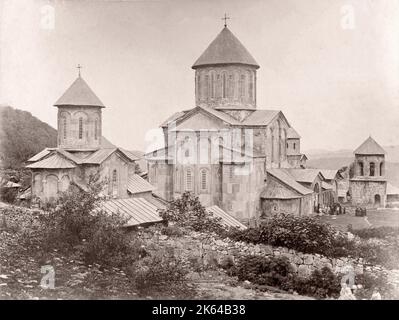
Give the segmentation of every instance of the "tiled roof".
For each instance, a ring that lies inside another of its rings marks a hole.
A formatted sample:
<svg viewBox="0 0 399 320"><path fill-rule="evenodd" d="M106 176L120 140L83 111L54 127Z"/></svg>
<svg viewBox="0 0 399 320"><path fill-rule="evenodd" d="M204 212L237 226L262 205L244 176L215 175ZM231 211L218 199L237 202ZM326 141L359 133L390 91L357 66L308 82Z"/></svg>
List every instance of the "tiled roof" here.
<svg viewBox="0 0 399 320"><path fill-rule="evenodd" d="M217 205L213 205L213 206L208 207L207 206L206 211L215 217L221 218L221 222L225 225L229 227L235 227L241 229L246 229L248 228L236 219L224 211L219 207Z"/></svg>
<svg viewBox="0 0 399 320"><path fill-rule="evenodd" d="M183 111L177 112L173 114L163 122L160 126L163 127L167 126L169 123L177 120L186 114L186 113L191 110L186 110L188 111Z"/></svg>
<svg viewBox="0 0 399 320"><path fill-rule="evenodd" d="M26 166L27 168L36 169L71 169L76 167L71 161L66 159L58 153L53 153L55 154L51 155L44 159Z"/></svg>
<svg viewBox="0 0 399 320"><path fill-rule="evenodd" d="M289 129L288 127L287 134L287 139L299 139L301 138L299 134L291 127Z"/></svg>
<svg viewBox="0 0 399 320"><path fill-rule="evenodd" d="M154 188L150 183L136 174L134 174L128 178L127 190L132 194L134 194L153 191Z"/></svg>
<svg viewBox="0 0 399 320"><path fill-rule="evenodd" d="M143 198L128 198L126 199L115 199L104 201L100 204L100 209L102 209L106 212L110 214L115 214L119 213L125 218L129 219L126 224L127 227L132 226L137 226L143 224L161 222L162 220L157 211L158 207Z"/></svg>
<svg viewBox="0 0 399 320"><path fill-rule="evenodd" d="M266 171L268 172L266 173L270 174L282 182L286 185L290 187L302 195L310 194L314 192L313 191L309 189L308 189L300 184L284 169L270 169Z"/></svg>
<svg viewBox="0 0 399 320"><path fill-rule="evenodd" d="M56 102L53 106L90 106L105 107L104 105L87 84L81 77L78 77L60 98Z"/></svg>
<svg viewBox="0 0 399 320"><path fill-rule="evenodd" d="M117 147L106 138L103 135L101 138L101 147L104 148L115 148Z"/></svg>
<svg viewBox="0 0 399 320"><path fill-rule="evenodd" d="M191 68L195 69L201 66L224 64L240 64L251 65L257 68L259 68L258 64L249 52L226 26L211 43L208 47L203 53L197 60Z"/></svg>
<svg viewBox="0 0 399 320"><path fill-rule="evenodd" d="M354 154L365 155L383 155L387 153L385 151L371 136L363 142L354 152Z"/></svg>

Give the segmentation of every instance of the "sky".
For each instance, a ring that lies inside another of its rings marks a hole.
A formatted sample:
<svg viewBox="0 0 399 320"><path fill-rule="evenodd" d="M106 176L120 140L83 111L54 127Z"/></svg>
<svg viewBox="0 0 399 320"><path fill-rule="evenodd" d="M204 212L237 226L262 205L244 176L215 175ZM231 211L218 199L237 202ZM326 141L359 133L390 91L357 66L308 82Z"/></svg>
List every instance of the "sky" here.
<svg viewBox="0 0 399 320"><path fill-rule="evenodd" d="M257 104L259 109L280 109L301 136L302 150L323 149L329 150L354 149L370 135L382 145L399 145L399 1L395 0L214 0L196 1L160 0L130 1L94 0L90 1L64 0L0 0L0 103L31 112L36 117L56 128L57 110L53 104L77 77L77 65L82 64L81 75L106 106L103 112L103 135L115 144L124 148L145 151L148 145L153 145L158 126L174 112L195 107L193 63L223 28L222 16L226 13L229 17L228 26L260 64L257 75Z"/></svg>

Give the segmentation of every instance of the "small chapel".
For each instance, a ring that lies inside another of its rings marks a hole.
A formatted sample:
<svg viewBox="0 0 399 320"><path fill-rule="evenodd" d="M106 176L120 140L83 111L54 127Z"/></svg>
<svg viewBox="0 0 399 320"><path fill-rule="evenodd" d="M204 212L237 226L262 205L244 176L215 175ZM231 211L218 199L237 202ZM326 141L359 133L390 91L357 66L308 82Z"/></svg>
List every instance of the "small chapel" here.
<svg viewBox="0 0 399 320"><path fill-rule="evenodd" d="M150 222L160 220L157 209L164 208L164 201L152 194L153 186L141 177L137 164L138 156L135 152L116 147L102 136L102 111L105 106L81 76L79 69L79 76L56 102L54 105L58 110L57 122L58 126L57 148L46 148L29 159L26 167L30 169L32 174L31 189L31 199L39 204L56 200L60 194L72 187L87 191L89 181L92 176L97 175L104 184L101 195L105 200L104 204L109 212L124 211L130 215L135 215L138 221Z"/></svg>
<svg viewBox="0 0 399 320"><path fill-rule="evenodd" d="M329 203L334 200L334 187L323 175L322 171L315 169L306 169L306 155L302 154L300 144L301 137L292 126L281 110L257 108L257 73L260 66L244 46L226 25L191 67L195 72L195 107L176 112L161 124L164 137L164 147L146 154L149 182L156 187L156 193L167 200L171 200L188 191L197 195L204 206L217 206L231 215L241 220L256 219L266 215L284 212L299 215L308 215L313 213L315 207L324 201Z"/></svg>

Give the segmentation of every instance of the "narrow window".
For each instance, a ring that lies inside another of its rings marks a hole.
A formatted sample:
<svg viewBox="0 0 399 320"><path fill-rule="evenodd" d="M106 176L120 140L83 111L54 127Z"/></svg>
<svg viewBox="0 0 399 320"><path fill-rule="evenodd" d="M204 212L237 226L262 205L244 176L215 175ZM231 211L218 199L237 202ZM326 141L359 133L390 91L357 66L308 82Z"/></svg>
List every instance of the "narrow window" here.
<svg viewBox="0 0 399 320"><path fill-rule="evenodd" d="M375 174L375 165L372 161L370 164L370 176L374 176Z"/></svg>
<svg viewBox="0 0 399 320"><path fill-rule="evenodd" d="M231 182L234 176L234 169L233 165L230 165L229 170L229 178Z"/></svg>
<svg viewBox="0 0 399 320"><path fill-rule="evenodd" d="M201 76L202 75L198 74L197 81L197 93L200 100L202 96L201 87Z"/></svg>
<svg viewBox="0 0 399 320"><path fill-rule="evenodd" d="M67 119L65 118L63 118L63 138L66 139L67 137Z"/></svg>
<svg viewBox="0 0 399 320"><path fill-rule="evenodd" d="M94 130L95 140L99 139L98 138L98 121L96 118L95 123Z"/></svg>
<svg viewBox="0 0 399 320"><path fill-rule="evenodd" d="M223 79L222 90L223 98L226 98L226 88L227 90L226 86L227 88L226 74L223 74Z"/></svg>
<svg viewBox="0 0 399 320"><path fill-rule="evenodd" d="M192 191L192 174L191 169L187 169L186 174L186 191Z"/></svg>
<svg viewBox="0 0 399 320"><path fill-rule="evenodd" d="M185 157L189 157L190 155L189 149L186 149L185 152Z"/></svg>
<svg viewBox="0 0 399 320"><path fill-rule="evenodd" d="M245 75L241 75L240 80L240 97L244 97L245 93Z"/></svg>
<svg viewBox="0 0 399 320"><path fill-rule="evenodd" d="M286 147L288 150L289 146L288 143L286 143Z"/></svg>
<svg viewBox="0 0 399 320"><path fill-rule="evenodd" d="M207 74L205 77L205 92L204 96L206 100L207 99L209 98L209 77Z"/></svg>
<svg viewBox="0 0 399 320"><path fill-rule="evenodd" d="M364 167L363 162L359 162L359 175L362 176L364 175Z"/></svg>
<svg viewBox="0 0 399 320"><path fill-rule="evenodd" d="M295 151L296 147L296 143L293 144L293 148Z"/></svg>
<svg viewBox="0 0 399 320"><path fill-rule="evenodd" d="M203 190L207 190L207 172L204 168L201 172L201 189Z"/></svg>
<svg viewBox="0 0 399 320"><path fill-rule="evenodd" d="M380 176L384 175L383 174L383 162L381 162L380 165Z"/></svg>
<svg viewBox="0 0 399 320"><path fill-rule="evenodd" d="M215 89L214 80L214 75L212 72L211 76L211 80L210 89L211 98L214 98L215 94L215 90L213 89Z"/></svg>
<svg viewBox="0 0 399 320"><path fill-rule="evenodd" d="M112 175L112 195L115 196L117 195L117 171L118 170L114 169Z"/></svg>
<svg viewBox="0 0 399 320"><path fill-rule="evenodd" d="M79 119L79 139L82 139L83 137L83 119L81 116Z"/></svg>

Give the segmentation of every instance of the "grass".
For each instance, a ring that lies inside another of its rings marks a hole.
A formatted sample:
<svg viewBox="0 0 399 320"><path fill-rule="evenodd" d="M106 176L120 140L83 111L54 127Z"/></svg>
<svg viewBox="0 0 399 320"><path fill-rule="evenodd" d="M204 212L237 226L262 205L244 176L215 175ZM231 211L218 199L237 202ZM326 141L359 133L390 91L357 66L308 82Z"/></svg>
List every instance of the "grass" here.
<svg viewBox="0 0 399 320"><path fill-rule="evenodd" d="M363 217L357 217L353 215L349 214L343 215L338 215L334 221L331 215L327 215L319 217L322 221L330 224L334 226L343 231L347 231L347 227L350 223L354 229L359 229L371 227L391 226L395 226L399 227L399 211L390 209L385 209L381 210L367 210L367 220Z"/></svg>

